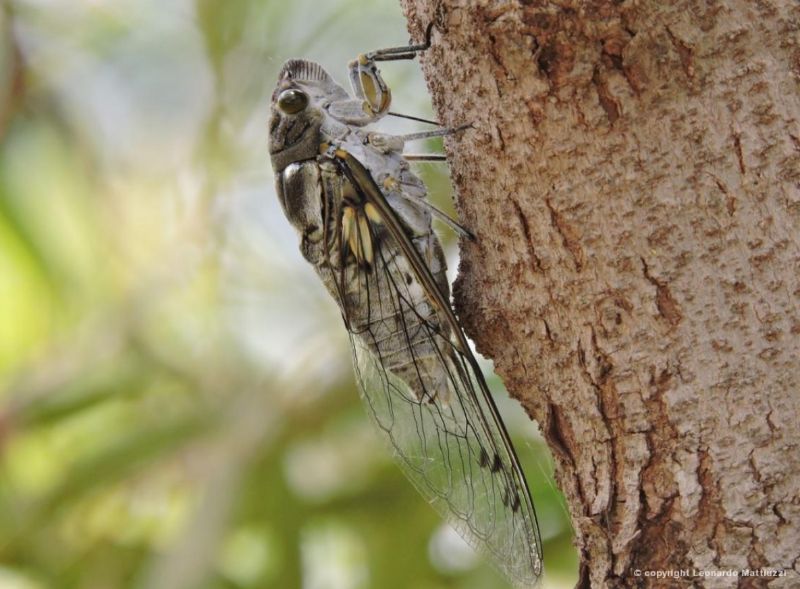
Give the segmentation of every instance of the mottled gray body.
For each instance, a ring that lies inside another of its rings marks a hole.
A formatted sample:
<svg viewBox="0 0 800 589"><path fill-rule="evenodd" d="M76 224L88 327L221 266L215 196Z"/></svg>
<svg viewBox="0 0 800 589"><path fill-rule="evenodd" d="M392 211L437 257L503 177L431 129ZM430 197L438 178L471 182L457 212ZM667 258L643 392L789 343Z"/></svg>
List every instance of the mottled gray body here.
<svg viewBox="0 0 800 589"><path fill-rule="evenodd" d="M432 215L461 230L428 202L424 184L411 170L403 154L404 138L367 132L364 126L388 112L390 96L369 53L350 64L355 97L351 97L316 63L292 59L283 66L273 98L269 147L279 198L285 215L299 235L302 255L311 263L340 308L353 345L357 383L371 419L390 445L401 468L428 501L474 547L487 552L517 587L533 587L541 573L541 547L534 507L519 463L478 365L449 302L449 288L441 244L432 229ZM413 47L383 50L390 54L408 55Z"/></svg>

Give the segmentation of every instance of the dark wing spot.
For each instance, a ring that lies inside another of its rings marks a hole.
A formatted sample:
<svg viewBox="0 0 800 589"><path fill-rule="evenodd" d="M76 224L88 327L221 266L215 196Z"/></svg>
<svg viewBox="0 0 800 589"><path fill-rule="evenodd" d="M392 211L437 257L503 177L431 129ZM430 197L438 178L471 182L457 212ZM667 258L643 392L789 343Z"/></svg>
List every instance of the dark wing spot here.
<svg viewBox="0 0 800 589"><path fill-rule="evenodd" d="M517 512L520 508L521 504L519 494L515 490L510 492L507 487L503 489L501 498L504 505L510 508L513 512Z"/></svg>
<svg viewBox="0 0 800 589"><path fill-rule="evenodd" d="M406 274L405 278L406 282L407 285L411 285L413 281L413 278L411 274Z"/></svg>
<svg viewBox="0 0 800 589"><path fill-rule="evenodd" d="M485 468L489 466L489 457L485 449L481 448L479 456L478 462L481 467Z"/></svg>
<svg viewBox="0 0 800 589"><path fill-rule="evenodd" d="M491 472L495 473L501 470L502 466L502 462L498 454L496 452L494 455L493 462L491 468Z"/></svg>

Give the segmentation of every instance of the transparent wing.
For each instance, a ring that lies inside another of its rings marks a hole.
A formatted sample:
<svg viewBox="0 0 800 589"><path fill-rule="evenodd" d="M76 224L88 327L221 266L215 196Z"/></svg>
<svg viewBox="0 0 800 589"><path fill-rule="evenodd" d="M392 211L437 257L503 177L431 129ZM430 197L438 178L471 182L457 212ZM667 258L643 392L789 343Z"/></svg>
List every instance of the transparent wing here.
<svg viewBox="0 0 800 589"><path fill-rule="evenodd" d="M377 211L375 223L362 214L363 222L345 224L350 228L334 240L342 246L341 259L346 259L346 243L361 261L344 264L337 277L331 276L351 337L358 383L371 418L389 444L398 463L420 492L474 548L489 553L498 567L517 587L531 587L541 575L541 546L533 503L519 463L479 368L449 304L441 250L434 235L409 237L364 166L341 150L334 160L342 175L341 181L327 187L327 191L340 190L346 182Z"/></svg>
<svg viewBox="0 0 800 589"><path fill-rule="evenodd" d="M377 248L374 269L362 276L363 288L371 290L371 321L357 333L351 333L357 380L370 417L389 444L397 462L422 494L472 546L491 555L499 568L519 587L531 587L541 574L541 550L535 513L527 486L503 426L473 358L465 356L450 340L433 316L422 313L414 283L403 279L409 273L404 258L385 243ZM396 337L393 346L381 345L396 328L402 330L402 337ZM409 365L396 361L402 357Z"/></svg>

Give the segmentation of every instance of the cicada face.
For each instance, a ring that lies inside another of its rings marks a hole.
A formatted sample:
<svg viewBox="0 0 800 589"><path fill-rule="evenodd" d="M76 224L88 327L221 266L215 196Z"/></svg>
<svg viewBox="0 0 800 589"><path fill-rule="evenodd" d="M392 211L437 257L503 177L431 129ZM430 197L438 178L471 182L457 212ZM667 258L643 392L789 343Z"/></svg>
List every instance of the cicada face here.
<svg viewBox="0 0 800 589"><path fill-rule="evenodd" d="M309 63L298 60L292 60L286 64L281 71L278 83L272 97L271 112L269 127L269 150L274 170L277 174L292 163L309 160L317 156L319 151L321 128L324 116L319 99L319 93L314 87L313 80L307 80L306 68L302 65Z"/></svg>

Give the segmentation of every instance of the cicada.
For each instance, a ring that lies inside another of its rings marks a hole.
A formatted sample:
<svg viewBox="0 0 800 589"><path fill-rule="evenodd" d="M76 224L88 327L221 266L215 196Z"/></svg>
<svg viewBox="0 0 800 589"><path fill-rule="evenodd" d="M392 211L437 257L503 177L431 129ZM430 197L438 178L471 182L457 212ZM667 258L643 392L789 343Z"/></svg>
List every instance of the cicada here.
<svg viewBox="0 0 800 589"><path fill-rule="evenodd" d="M364 53L348 65L352 96L318 64L297 58L283 64L272 99L269 127L269 149L282 210L299 235L302 255L314 268L340 308L352 345L357 383L371 419L388 442L399 465L420 492L474 548L489 554L496 565L518 587L531 587L542 574L542 551L533 502L520 464L480 368L452 308L442 246L431 225L435 216L466 236L470 233L429 202L426 187L410 166L411 159L442 159L404 156L405 142L458 131L446 129L400 136L372 132L366 127L389 113L391 94L375 62L412 58L430 45L426 43Z"/></svg>

